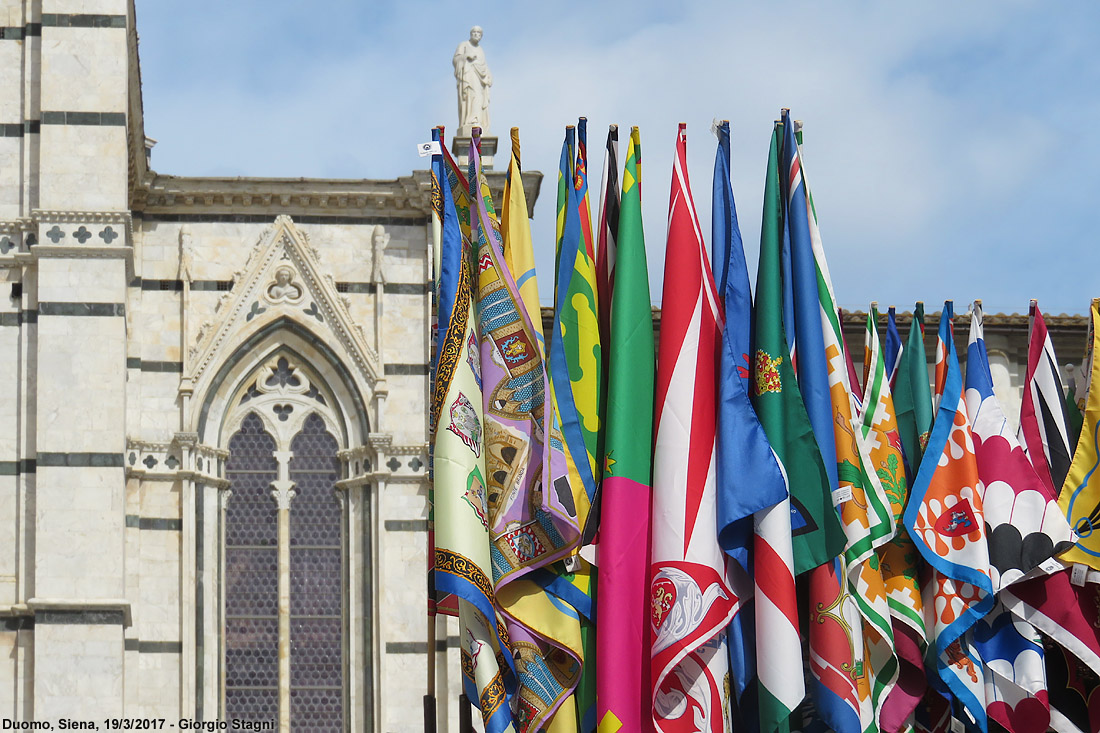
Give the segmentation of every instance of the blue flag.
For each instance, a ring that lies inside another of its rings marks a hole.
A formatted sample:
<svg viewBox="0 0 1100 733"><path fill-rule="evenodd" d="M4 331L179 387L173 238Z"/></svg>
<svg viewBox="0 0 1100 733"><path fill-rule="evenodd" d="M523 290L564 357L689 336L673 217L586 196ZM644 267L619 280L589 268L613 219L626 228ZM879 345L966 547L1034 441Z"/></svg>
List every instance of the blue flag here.
<svg viewBox="0 0 1100 733"><path fill-rule="evenodd" d="M893 392L902 354L902 344L896 323L896 314L894 305L888 308L888 318L886 334L883 350L887 372L887 379Z"/></svg>
<svg viewBox="0 0 1100 733"><path fill-rule="evenodd" d="M712 260L717 268L719 297L724 301L725 321L720 358L717 452L717 500L719 545L737 563L730 574L746 584L746 595L752 592L752 569L753 513L785 500L787 492L786 482L749 397L751 312L749 279L730 178L730 134L728 121L718 127L719 140L714 169L712 215ZM756 702L743 697L755 673L755 639L752 603L744 605L729 626L728 641L732 676L742 722L750 729L755 729Z"/></svg>
<svg viewBox="0 0 1100 733"><path fill-rule="evenodd" d="M799 388L822 456L829 483L823 490L830 492L838 486L833 414L824 341L817 275L810 232L808 203L794 127L788 110L783 111L784 137L781 174L783 178L786 210L784 233L784 251L790 251L791 279L784 279L785 311L789 293L792 300L796 338L790 339L797 344L794 349Z"/></svg>

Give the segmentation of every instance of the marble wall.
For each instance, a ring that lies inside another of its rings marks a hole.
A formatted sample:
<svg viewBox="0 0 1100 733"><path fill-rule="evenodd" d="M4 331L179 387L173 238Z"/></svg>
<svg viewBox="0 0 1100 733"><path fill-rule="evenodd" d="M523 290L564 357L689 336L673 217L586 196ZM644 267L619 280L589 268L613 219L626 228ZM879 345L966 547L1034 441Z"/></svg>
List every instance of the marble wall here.
<svg viewBox="0 0 1100 733"><path fill-rule="evenodd" d="M146 165L132 1L123 0L0 1L0 293L0 358L8 369L0 390L0 455L0 717L23 721L112 716L218 719L221 705L219 515L225 499L225 434L203 427L264 351L287 346L305 355L346 418L341 454L349 569L347 611L347 719L350 730L420 731L422 697L428 670L426 603L427 532L426 431L430 250L428 178L424 171L393 181L189 179L158 175ZM281 245L283 234L309 302L249 320L245 298L267 286L273 265L256 264ZM439 622L440 668L443 731L457 716L456 631ZM385 233L385 249L376 268L375 245ZM275 315L296 327L283 332Z"/></svg>

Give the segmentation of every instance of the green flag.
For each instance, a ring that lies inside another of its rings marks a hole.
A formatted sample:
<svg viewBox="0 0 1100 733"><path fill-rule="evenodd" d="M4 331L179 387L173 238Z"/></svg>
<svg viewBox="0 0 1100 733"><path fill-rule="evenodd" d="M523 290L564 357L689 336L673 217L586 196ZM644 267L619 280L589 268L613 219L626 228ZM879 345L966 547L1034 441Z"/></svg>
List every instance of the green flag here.
<svg viewBox="0 0 1100 733"><path fill-rule="evenodd" d="M783 217L778 161L781 127L777 125L773 137L766 180L754 319L755 335L754 381L752 385L753 403L770 442L786 472L790 492L792 537L795 574L800 574L831 560L844 550L845 535L831 500L831 487L796 379L783 322L783 299L784 285L781 268L781 255L783 244Z"/></svg>
<svg viewBox="0 0 1100 733"><path fill-rule="evenodd" d="M916 475L933 422L932 401L924 343L924 302L916 302L908 338L897 373L893 395L897 422L909 471L910 481Z"/></svg>

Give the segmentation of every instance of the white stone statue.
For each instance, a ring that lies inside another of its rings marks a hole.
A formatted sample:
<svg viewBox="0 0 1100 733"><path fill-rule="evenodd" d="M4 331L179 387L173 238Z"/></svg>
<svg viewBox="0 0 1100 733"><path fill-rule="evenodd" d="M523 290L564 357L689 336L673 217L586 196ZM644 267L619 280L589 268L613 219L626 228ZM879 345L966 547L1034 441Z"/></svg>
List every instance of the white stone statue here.
<svg viewBox="0 0 1100 733"><path fill-rule="evenodd" d="M385 249L389 242L390 238L390 234L386 232L383 225L377 225L374 230L371 238L372 246L372 272L371 281L377 283L384 283L383 257Z"/></svg>
<svg viewBox="0 0 1100 733"><path fill-rule="evenodd" d="M469 137L473 127L480 127L482 135L489 135L489 107L492 76L487 64L483 48L479 45L483 34L481 27L475 26L471 29L469 40L459 43L453 58L454 72L457 84L459 119L457 137Z"/></svg>
<svg viewBox="0 0 1100 733"><path fill-rule="evenodd" d="M178 236L180 260L179 269L179 276L181 280L189 283L193 281L192 269L193 265L193 248L191 232L189 226L185 224L179 228Z"/></svg>

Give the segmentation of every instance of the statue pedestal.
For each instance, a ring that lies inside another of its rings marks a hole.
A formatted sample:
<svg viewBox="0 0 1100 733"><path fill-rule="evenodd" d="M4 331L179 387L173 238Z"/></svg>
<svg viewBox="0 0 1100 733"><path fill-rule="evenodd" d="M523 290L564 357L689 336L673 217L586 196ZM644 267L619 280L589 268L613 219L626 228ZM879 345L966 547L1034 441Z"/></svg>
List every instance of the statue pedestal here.
<svg viewBox="0 0 1100 733"><path fill-rule="evenodd" d="M452 139L451 151L457 163L465 168L469 162L469 153L472 142L472 138L468 136L459 136ZM498 138L494 136L482 136L481 141L481 159L483 170L493 170L493 161L498 145Z"/></svg>

